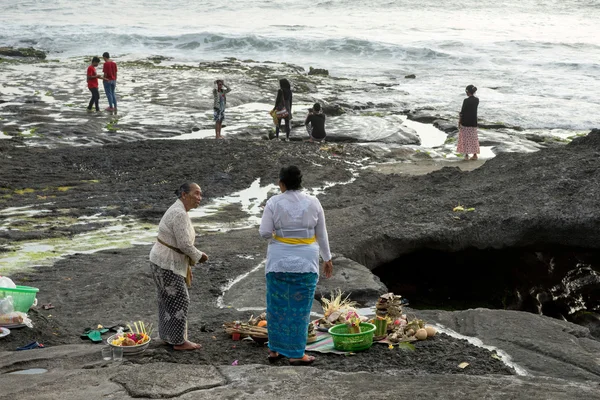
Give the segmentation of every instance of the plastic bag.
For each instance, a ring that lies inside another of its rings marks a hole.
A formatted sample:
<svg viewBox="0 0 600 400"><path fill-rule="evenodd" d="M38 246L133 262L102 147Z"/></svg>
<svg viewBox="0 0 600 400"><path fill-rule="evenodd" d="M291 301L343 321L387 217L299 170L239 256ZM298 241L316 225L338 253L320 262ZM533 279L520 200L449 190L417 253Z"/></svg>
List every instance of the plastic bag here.
<svg viewBox="0 0 600 400"><path fill-rule="evenodd" d="M7 297L0 299L0 315L8 314L14 312L14 308L13 297L11 296L7 296Z"/></svg>
<svg viewBox="0 0 600 400"><path fill-rule="evenodd" d="M10 278L6 277L0 276L0 288L8 288L15 289L16 287L16 286L12 280Z"/></svg>
<svg viewBox="0 0 600 400"><path fill-rule="evenodd" d="M0 326L9 325L25 325L30 328L32 328L33 324L31 320L26 313L18 312L12 312L4 315L0 315Z"/></svg>

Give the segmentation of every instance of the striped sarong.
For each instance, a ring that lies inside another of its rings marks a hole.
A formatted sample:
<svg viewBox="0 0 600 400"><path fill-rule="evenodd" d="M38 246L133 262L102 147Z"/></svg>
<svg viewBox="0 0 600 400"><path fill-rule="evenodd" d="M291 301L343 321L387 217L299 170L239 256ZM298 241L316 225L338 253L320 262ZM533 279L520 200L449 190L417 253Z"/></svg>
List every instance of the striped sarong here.
<svg viewBox="0 0 600 400"><path fill-rule="evenodd" d="M267 292L266 298L267 304L268 345L271 351L277 352L288 358L302 358L305 350L308 332L308 327L312 305L318 277L316 273L295 273L271 272L266 274Z"/></svg>

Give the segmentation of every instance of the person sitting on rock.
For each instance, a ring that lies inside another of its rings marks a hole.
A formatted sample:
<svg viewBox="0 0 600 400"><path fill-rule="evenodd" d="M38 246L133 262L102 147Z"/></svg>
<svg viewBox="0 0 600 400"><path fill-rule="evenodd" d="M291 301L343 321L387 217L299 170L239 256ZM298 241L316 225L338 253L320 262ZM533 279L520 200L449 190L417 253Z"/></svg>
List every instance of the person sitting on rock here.
<svg viewBox="0 0 600 400"><path fill-rule="evenodd" d="M318 142L324 141L326 136L325 125L326 116L322 113L320 103L315 103L309 112L305 120L305 124L309 137L309 142L317 141Z"/></svg>

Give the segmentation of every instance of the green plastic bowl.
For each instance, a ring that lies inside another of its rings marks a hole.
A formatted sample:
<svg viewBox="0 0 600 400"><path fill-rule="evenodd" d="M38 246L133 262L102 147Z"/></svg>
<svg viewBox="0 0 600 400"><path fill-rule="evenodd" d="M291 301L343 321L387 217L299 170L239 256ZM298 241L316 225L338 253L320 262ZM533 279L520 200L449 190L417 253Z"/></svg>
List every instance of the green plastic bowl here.
<svg viewBox="0 0 600 400"><path fill-rule="evenodd" d="M40 290L37 288L25 286L16 286L16 288L0 288L0 300L12 295L14 310L20 312L27 313L32 306L34 305L36 297L37 292Z"/></svg>
<svg viewBox="0 0 600 400"><path fill-rule="evenodd" d="M343 351L353 351L353 352L366 350L370 348L373 342L373 336L376 329L375 325L363 322L359 324L361 332L359 333L348 333L348 328L346 324L335 325L329 329L329 333L332 335L333 339L334 348Z"/></svg>

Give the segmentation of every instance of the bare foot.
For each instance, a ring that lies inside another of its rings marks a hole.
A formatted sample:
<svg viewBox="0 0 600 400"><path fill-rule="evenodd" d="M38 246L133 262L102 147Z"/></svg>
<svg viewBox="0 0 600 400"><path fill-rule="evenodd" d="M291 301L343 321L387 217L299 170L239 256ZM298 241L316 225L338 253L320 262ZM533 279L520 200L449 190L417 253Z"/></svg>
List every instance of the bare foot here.
<svg viewBox="0 0 600 400"><path fill-rule="evenodd" d="M192 342L186 340L182 345L175 345L174 344L173 349L178 351L193 350L201 349L202 345Z"/></svg>
<svg viewBox="0 0 600 400"><path fill-rule="evenodd" d="M464 159L466 161L470 160L469 159L469 157L467 154Z"/></svg>
<svg viewBox="0 0 600 400"><path fill-rule="evenodd" d="M314 356L310 356L305 354L302 358L298 359L289 358L290 365L297 365L295 366L304 365L308 365L312 364L315 360L316 359Z"/></svg>
<svg viewBox="0 0 600 400"><path fill-rule="evenodd" d="M475 155L470 159L473 161L477 161L478 159L477 155Z"/></svg>

